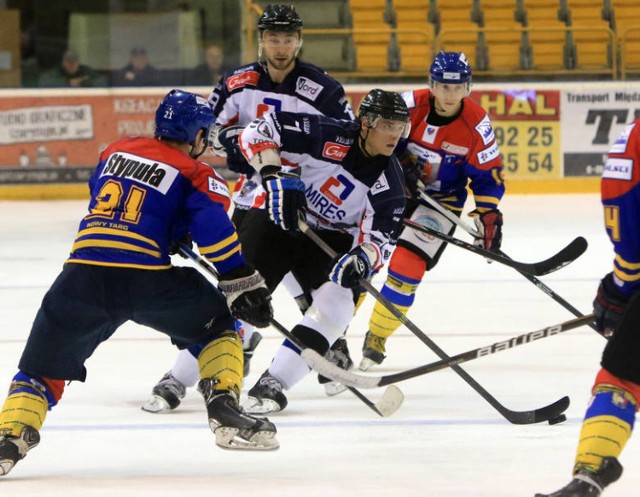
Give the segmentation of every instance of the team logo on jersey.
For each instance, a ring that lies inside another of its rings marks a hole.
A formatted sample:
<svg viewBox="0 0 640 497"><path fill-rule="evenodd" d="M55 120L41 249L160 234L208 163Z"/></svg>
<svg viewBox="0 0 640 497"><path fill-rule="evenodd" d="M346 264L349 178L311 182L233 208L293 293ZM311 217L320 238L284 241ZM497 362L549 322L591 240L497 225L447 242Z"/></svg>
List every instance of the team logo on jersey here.
<svg viewBox="0 0 640 497"><path fill-rule="evenodd" d="M167 192L174 181L178 174L178 170L170 165L140 157L132 154L124 153L115 153L109 156L101 173L100 177L110 176L133 180L151 187L163 193Z"/></svg>
<svg viewBox="0 0 640 497"><path fill-rule="evenodd" d="M324 88L323 86L305 77L299 76L296 82L296 88L295 92L304 97L314 102L318 96Z"/></svg>
<svg viewBox="0 0 640 497"><path fill-rule="evenodd" d="M263 136L270 139L273 139L274 134L272 129L270 125L266 121L262 121L258 123L257 130L258 133Z"/></svg>
<svg viewBox="0 0 640 497"><path fill-rule="evenodd" d="M483 119L475 126L476 131L479 133L482 138L484 144L486 145L495 139L494 132L489 118L486 114Z"/></svg>
<svg viewBox="0 0 640 497"><path fill-rule="evenodd" d="M457 145L444 141L443 141L441 145L441 149L448 152L459 155L465 155L469 152L469 148Z"/></svg>
<svg viewBox="0 0 640 497"><path fill-rule="evenodd" d="M477 157L480 164L484 164L498 157L499 153L497 143L494 142L490 147L481 151L477 153Z"/></svg>
<svg viewBox="0 0 640 497"><path fill-rule="evenodd" d="M341 174L336 175L338 176L328 178L320 188L319 191L329 199L333 203L338 206L342 205L343 201L352 193L356 186L347 178Z"/></svg>
<svg viewBox="0 0 640 497"><path fill-rule="evenodd" d="M215 194L221 195L228 198L229 197L229 193L228 189L225 184L218 179L210 176L208 179L208 190Z"/></svg>
<svg viewBox="0 0 640 497"><path fill-rule="evenodd" d="M613 179L630 181L632 179L633 167L633 159L610 158L605 162L602 178L606 178Z"/></svg>
<svg viewBox="0 0 640 497"><path fill-rule="evenodd" d="M439 128L438 126L427 125L423 134L422 139L423 142L429 144L434 144Z"/></svg>
<svg viewBox="0 0 640 497"><path fill-rule="evenodd" d="M347 154L350 148L349 146L341 145L337 143L331 142L326 142L323 149L322 156L332 160L342 161Z"/></svg>
<svg viewBox="0 0 640 497"><path fill-rule="evenodd" d="M259 73L255 71L248 71L243 73L231 76L226 80L226 84L228 91L232 91L239 88L249 85L256 86L259 80Z"/></svg>
<svg viewBox="0 0 640 497"><path fill-rule="evenodd" d="M384 174L382 174L377 180L370 190L372 195L375 195L388 190L390 189L390 187L386 178Z"/></svg>
<svg viewBox="0 0 640 497"><path fill-rule="evenodd" d="M623 132L615 141L610 150L610 153L624 153L626 150L629 137L636 123L626 126Z"/></svg>

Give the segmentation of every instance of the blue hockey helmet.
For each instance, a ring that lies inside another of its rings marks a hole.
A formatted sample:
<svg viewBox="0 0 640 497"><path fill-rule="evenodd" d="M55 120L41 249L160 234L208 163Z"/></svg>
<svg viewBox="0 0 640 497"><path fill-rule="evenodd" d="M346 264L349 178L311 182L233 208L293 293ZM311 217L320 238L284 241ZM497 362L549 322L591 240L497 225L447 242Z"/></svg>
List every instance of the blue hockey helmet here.
<svg viewBox="0 0 640 497"><path fill-rule="evenodd" d="M451 84L460 84L470 82L472 73L471 68L464 53L460 52L450 52L440 51L436 56L430 68L430 78L432 83L437 82Z"/></svg>
<svg viewBox="0 0 640 497"><path fill-rule="evenodd" d="M155 121L156 126L155 135L157 136L192 144L199 130L205 129L204 138L209 141L209 131L214 122L214 116L213 111L207 100L201 96L178 89L173 89L163 99L156 112Z"/></svg>

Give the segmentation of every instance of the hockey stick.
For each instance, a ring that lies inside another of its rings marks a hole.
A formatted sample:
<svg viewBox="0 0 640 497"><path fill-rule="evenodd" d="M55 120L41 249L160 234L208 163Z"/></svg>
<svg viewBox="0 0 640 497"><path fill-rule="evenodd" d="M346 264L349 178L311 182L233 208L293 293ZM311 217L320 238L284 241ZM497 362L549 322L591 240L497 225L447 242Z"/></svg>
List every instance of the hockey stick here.
<svg viewBox="0 0 640 497"><path fill-rule="evenodd" d="M569 400L566 396L551 404L542 408L528 411L514 411L507 408L499 402L472 377L458 365L451 365L452 369L506 419L513 424L530 424L549 420L557 417L569 407ZM377 300L382 304L417 337L442 359L449 360L449 356L386 298L367 280L361 280L361 285ZM299 229L312 240L328 255L333 258L337 256L336 252L310 228L304 220L300 219L298 223Z"/></svg>
<svg viewBox="0 0 640 497"><path fill-rule="evenodd" d="M384 391L382 396L378 402L373 402L354 387L346 386L353 394L372 410L382 417L388 417L397 411L404 401L404 396L401 390L393 385L391 385ZM289 330L273 318L271 324L302 352L306 352L306 357L313 357L314 363L323 365L326 368L333 364L315 351L304 346ZM219 274L206 260L192 250L193 249L185 244L180 244L179 249L183 255L194 262L202 269L217 280L219 280Z"/></svg>
<svg viewBox="0 0 640 497"><path fill-rule="evenodd" d="M476 230L467 225L464 221L426 194L421 191L420 196L423 200L452 222L460 227L474 238L481 238L480 233ZM523 276L538 288L578 318L585 316L580 311L559 295L544 283L534 276L521 271L519 271ZM587 325L603 336L601 332L596 327L594 323L590 323ZM502 251L497 252L504 257L509 258L509 256ZM419 184L420 188L424 188L424 184Z"/></svg>
<svg viewBox="0 0 640 497"><path fill-rule="evenodd" d="M587 244L586 240L581 237L575 239L561 251L549 258L540 262L530 263L519 262L495 252L492 252L478 246L471 244L447 234L427 227L409 219L403 219L403 225L442 240L502 264L513 268L520 272L536 276L542 276L555 271L570 263L582 254L586 250Z"/></svg>
<svg viewBox="0 0 640 497"><path fill-rule="evenodd" d="M314 357L303 352L302 356L309 366L326 376L345 385L350 385L361 388L376 388L417 377L456 365L507 350L568 331L593 322L594 315L592 314L538 330L522 334L511 338L455 355L445 359L392 374L380 376L366 376L341 369L335 365L330 363L328 368L324 363L317 363Z"/></svg>

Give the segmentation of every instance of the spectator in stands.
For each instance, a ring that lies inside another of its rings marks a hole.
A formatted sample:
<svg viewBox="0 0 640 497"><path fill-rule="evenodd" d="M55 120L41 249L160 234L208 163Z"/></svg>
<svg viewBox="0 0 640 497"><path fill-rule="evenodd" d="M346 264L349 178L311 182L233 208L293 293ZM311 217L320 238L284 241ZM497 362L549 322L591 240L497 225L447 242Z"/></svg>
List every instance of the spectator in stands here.
<svg viewBox="0 0 640 497"><path fill-rule="evenodd" d="M42 74L39 80L39 87L89 87L96 86L97 78L96 72L90 67L80 63L78 54L74 49L69 49L64 52L60 65Z"/></svg>
<svg viewBox="0 0 640 497"><path fill-rule="evenodd" d="M228 69L224 64L224 53L221 46L214 43L210 43L205 47L204 54L204 62L193 69L187 79L187 84L192 85L216 86L224 74Z"/></svg>
<svg viewBox="0 0 640 497"><path fill-rule="evenodd" d="M154 86L158 84L158 72L156 68L150 64L146 48L137 46L131 49L129 63L114 74L113 82L113 86Z"/></svg>

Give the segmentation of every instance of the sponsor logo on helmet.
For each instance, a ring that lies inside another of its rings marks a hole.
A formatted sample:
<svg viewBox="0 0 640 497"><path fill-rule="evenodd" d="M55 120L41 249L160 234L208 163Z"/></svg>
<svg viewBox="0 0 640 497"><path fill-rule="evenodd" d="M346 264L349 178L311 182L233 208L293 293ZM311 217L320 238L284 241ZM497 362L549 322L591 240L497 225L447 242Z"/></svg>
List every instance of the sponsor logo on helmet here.
<svg viewBox="0 0 640 497"><path fill-rule="evenodd" d="M324 88L323 86L305 77L298 77L296 84L296 93L314 102L318 96Z"/></svg>
<svg viewBox="0 0 640 497"><path fill-rule="evenodd" d="M448 80L459 80L462 78L461 77L460 73L448 72L443 72L443 79Z"/></svg>
<svg viewBox="0 0 640 497"><path fill-rule="evenodd" d="M248 71L243 73L231 76L227 78L226 83L228 91L232 91L239 88L249 85L257 85L259 78L259 73L254 71Z"/></svg>
<svg viewBox="0 0 640 497"><path fill-rule="evenodd" d="M350 147L336 143L332 142L326 142L322 153L323 157L333 160L342 161L348 152Z"/></svg>

